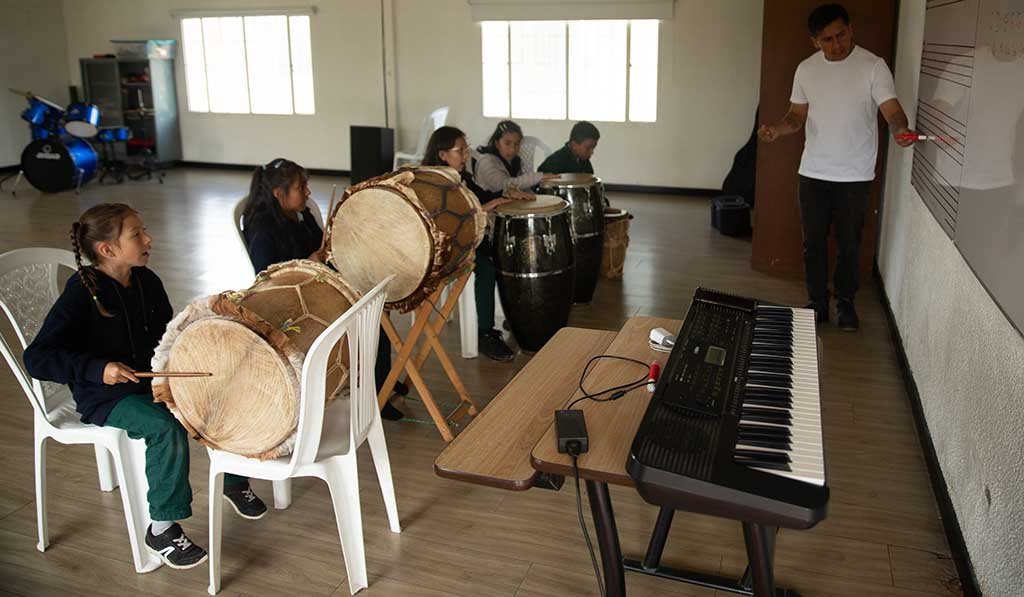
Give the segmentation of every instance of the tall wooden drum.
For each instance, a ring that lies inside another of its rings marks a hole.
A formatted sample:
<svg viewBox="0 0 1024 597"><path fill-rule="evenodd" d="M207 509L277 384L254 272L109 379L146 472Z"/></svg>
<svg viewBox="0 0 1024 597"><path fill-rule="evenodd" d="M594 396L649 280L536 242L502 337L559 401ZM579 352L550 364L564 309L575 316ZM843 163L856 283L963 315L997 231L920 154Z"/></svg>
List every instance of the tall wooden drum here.
<svg viewBox="0 0 1024 597"><path fill-rule="evenodd" d="M561 174L558 178L540 183L542 192L558 196L569 202L576 269L576 280L573 295L573 303L591 303L598 282L601 264L604 230L603 210L605 202L603 185L600 179L590 174Z"/></svg>
<svg viewBox="0 0 1024 597"><path fill-rule="evenodd" d="M556 332L567 324L572 304L575 270L568 203L556 196L538 195L536 202L515 202L495 208L494 248L499 296L514 337L521 348L531 352L539 350Z"/></svg>
<svg viewBox="0 0 1024 597"><path fill-rule="evenodd" d="M243 291L223 293L195 301L170 322L153 358L153 371L210 371L214 376L198 378L156 378L153 384L154 399L165 403L193 437L212 448L267 460L291 453L298 419L301 374L306 351L323 331L358 300L359 294L331 269L314 261L298 260L272 266L258 275L253 286ZM326 382L328 403L344 393L348 386L349 362L347 338L343 337L330 353Z"/></svg>

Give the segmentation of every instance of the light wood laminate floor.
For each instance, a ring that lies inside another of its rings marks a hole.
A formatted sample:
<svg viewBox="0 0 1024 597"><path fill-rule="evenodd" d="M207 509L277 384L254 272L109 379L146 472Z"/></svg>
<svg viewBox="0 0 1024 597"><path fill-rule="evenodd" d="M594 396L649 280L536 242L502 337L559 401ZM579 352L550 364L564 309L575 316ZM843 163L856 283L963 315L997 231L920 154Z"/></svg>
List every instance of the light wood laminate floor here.
<svg viewBox="0 0 1024 597"><path fill-rule="evenodd" d="M823 327L823 419L831 498L829 518L809 532L782 531L778 543L776 578L806 595L916 597L957 594L955 574L883 312L872 283L866 282L858 300L863 325L860 334L839 333L834 325ZM577 521L571 481L559 492L536 490L518 493L464 484L434 476L431 464L444 445L420 404L408 401L409 420L385 423L403 533L390 533L367 449L360 452L360 477L370 589L364 595L483 596L597 595L597 588ZM179 572L165 567L144 576L133 572L119 494L99 491L92 448L48 445L50 546L46 553L36 552L31 409L6 366L0 374L0 440L4 476L0 484L0 594L37 595L206 594L207 566ZM0 251L29 246L69 247L68 227L83 209L102 201L130 202L140 211L155 240L150 266L162 277L176 311L196 296L248 286L253 274L230 222L233 205L248 189L248 173L179 168L169 172L165 184L132 181L119 186L86 185L81 194L42 195L24 185L16 198L0 194ZM710 229L707 199L611 193L613 204L635 213L624 279L600 283L592 305L573 307L570 325L616 330L634 314L681 318L697 285L795 305L804 303L802 282L770 277L749 269L750 241L720 236ZM225 511L223 595L348 595L348 587L326 485L314 479L295 482L293 507L252 522ZM726 574L740 574L746 563L739 523L679 513L665 552L666 563ZM472 395L485 403L530 359L520 353L512 364L458 358L458 323L447 325L443 339ZM657 512L629 489L611 488L623 552L636 557L644 551ZM192 446L193 517L183 524L192 538L207 544L207 457L199 445ZM627 573L627 585L634 596L713 595L712 591ZM456 402L433 358L424 373L442 402ZM325 208L334 182L343 187L348 180L317 176L311 182L314 198ZM272 494L268 482L254 481L254 488L268 503Z"/></svg>

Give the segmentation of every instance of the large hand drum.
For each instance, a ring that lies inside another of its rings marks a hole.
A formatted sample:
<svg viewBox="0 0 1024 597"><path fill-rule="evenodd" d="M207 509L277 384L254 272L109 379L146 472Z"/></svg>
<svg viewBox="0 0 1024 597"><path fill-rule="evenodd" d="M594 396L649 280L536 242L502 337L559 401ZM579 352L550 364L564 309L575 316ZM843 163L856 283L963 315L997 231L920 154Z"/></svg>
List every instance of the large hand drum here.
<svg viewBox="0 0 1024 597"><path fill-rule="evenodd" d="M486 224L486 217L477 198L463 185L457 172L450 167L407 169L368 180L347 190L329 219L327 230L327 259L357 291L366 292L392 273L397 277L389 284L387 308L405 312L413 309L463 266L473 260L475 247L481 242Z"/></svg>
<svg viewBox="0 0 1024 597"><path fill-rule="evenodd" d="M324 330L358 300L359 295L328 267L311 261L297 260L272 266L258 275L253 286L240 292L228 292L195 301L170 322L153 359L153 371L210 371L214 376L198 378L157 378L153 384L154 399L167 404L192 436L213 448L260 459L274 458L291 453L299 412L301 374L306 351ZM349 359L345 336L330 353L326 384L328 402L334 399L347 388Z"/></svg>

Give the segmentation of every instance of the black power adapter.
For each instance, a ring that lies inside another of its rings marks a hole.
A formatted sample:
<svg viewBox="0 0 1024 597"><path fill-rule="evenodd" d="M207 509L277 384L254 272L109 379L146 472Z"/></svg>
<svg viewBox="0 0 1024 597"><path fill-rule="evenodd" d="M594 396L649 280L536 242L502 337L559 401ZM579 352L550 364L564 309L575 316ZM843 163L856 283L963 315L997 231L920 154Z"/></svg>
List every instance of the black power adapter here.
<svg viewBox="0 0 1024 597"><path fill-rule="evenodd" d="M577 455L588 452L588 437L583 410L559 410L554 413L559 453L567 453Z"/></svg>

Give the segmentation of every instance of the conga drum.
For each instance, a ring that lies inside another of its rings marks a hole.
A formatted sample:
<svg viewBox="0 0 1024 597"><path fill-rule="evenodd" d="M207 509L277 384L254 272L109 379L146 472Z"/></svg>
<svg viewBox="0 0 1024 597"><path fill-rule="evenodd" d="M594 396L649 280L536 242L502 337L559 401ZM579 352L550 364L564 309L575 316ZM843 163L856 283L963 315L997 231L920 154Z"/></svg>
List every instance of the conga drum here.
<svg viewBox="0 0 1024 597"><path fill-rule="evenodd" d="M576 269L576 279L573 295L573 303L588 303L592 300L599 276L601 264L604 230L603 212L604 206L604 188L599 178L589 174L561 174L558 178L540 183L542 192L558 196L568 202L570 209Z"/></svg>
<svg viewBox="0 0 1024 597"><path fill-rule="evenodd" d="M306 352L317 337L358 300L359 294L331 269L313 261L298 260L274 265L258 275L252 287L238 292L227 292L196 300L169 323L152 361L153 371L212 371L212 377L153 379L154 400L165 403L190 434L206 446L254 458L271 459L291 453L299 414L301 374ZM346 337L341 338L330 354L326 382L328 403L342 394L348 387L349 358Z"/></svg>
<svg viewBox="0 0 1024 597"><path fill-rule="evenodd" d="M367 292L388 275L395 274L396 278L389 284L386 308L406 312L412 310L449 278L474 259L476 246L482 241L486 226L486 217L476 196L463 184L457 171L447 167L420 167L402 170L367 180L348 189L329 218L327 229L327 259L347 282L359 292Z"/></svg>
<svg viewBox="0 0 1024 597"><path fill-rule="evenodd" d="M514 337L521 348L531 352L539 350L556 332L567 324L572 304L575 270L568 203L556 196L538 195L536 201L510 203L495 208L494 244L497 284L502 306Z"/></svg>

